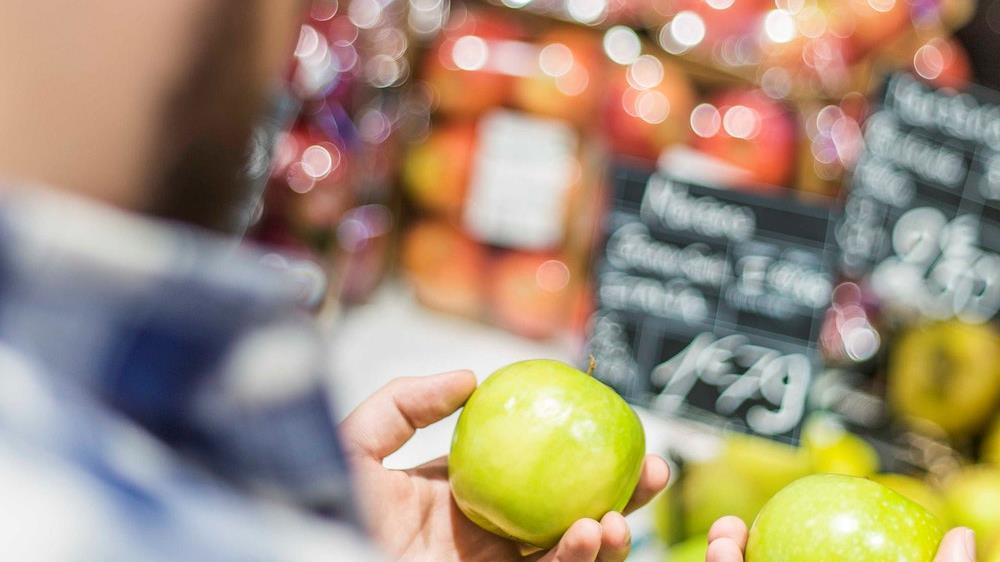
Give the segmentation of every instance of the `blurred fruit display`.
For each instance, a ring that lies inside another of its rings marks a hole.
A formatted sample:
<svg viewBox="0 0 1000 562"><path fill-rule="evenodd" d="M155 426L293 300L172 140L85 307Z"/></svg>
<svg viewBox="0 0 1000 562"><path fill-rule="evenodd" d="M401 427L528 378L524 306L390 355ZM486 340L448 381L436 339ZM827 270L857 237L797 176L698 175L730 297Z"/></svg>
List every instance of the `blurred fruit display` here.
<svg viewBox="0 0 1000 562"><path fill-rule="evenodd" d="M984 438L981 450L981 457L984 462L992 463L996 466L1000 466L1000 416L993 423Z"/></svg>
<svg viewBox="0 0 1000 562"><path fill-rule="evenodd" d="M475 147L475 122L458 121L435 128L425 140L407 153L403 165L403 184L407 194L415 206L429 213L444 216L456 222L460 219L466 196Z"/></svg>
<svg viewBox="0 0 1000 562"><path fill-rule="evenodd" d="M374 289L386 268L394 219L390 209L398 133L403 116L401 87L409 76L410 39L406 27L405 3L397 1L381 3L314 1L308 19L302 24L285 85L297 109L292 111L290 131L276 136L265 193L248 234L257 242L276 247L306 264L326 289L314 305L363 301Z"/></svg>
<svg viewBox="0 0 1000 562"><path fill-rule="evenodd" d="M977 544L979 552L988 552L1000 539L1000 469L990 466L979 465L966 468L955 474L945 483L944 496L950 519L954 524L968 527L975 531Z"/></svg>
<svg viewBox="0 0 1000 562"><path fill-rule="evenodd" d="M949 524L950 517L945 505L942 493L926 482L913 476L890 473L873 475L871 479L889 488L919 504L937 517L945 524Z"/></svg>
<svg viewBox="0 0 1000 562"><path fill-rule="evenodd" d="M879 459L876 450L862 438L849 432L841 425L831 418L818 414L808 421L804 427L801 443L810 458L812 466L817 472L839 474L861 477L867 477L879 470Z"/></svg>
<svg viewBox="0 0 1000 562"><path fill-rule="evenodd" d="M906 330L892 346L888 376L888 399L890 405L899 415L932 423L954 437L963 438L981 431L995 414L1000 396L1000 334L994 326L986 324L972 325L954 320Z"/></svg>
<svg viewBox="0 0 1000 562"><path fill-rule="evenodd" d="M423 57L423 80L438 110L446 114L461 117L472 117L506 102L510 95L514 77L504 66L524 64L519 52L513 51L524 33L513 20L488 11L465 10L462 6L456 6L454 16L445 23L434 43Z"/></svg>
<svg viewBox="0 0 1000 562"><path fill-rule="evenodd" d="M407 232L402 245L402 263L408 278L413 285L418 299L433 308L477 319L484 310L486 302L485 286L488 275L486 268L488 264L487 251L457 228L448 222L430 219L413 225Z"/></svg>
<svg viewBox="0 0 1000 562"><path fill-rule="evenodd" d="M425 98L426 127L414 131L405 152L400 178L411 222L403 236L402 269L420 301L433 308L484 320L526 337L547 338L581 329L580 310L586 309L585 278L590 248L599 223L601 160L596 138L608 64L597 32L567 25L538 26L495 9L455 3L422 56L414 91Z"/></svg>
<svg viewBox="0 0 1000 562"><path fill-rule="evenodd" d="M706 558L708 547L708 540L707 535L696 535L670 547L667 559L671 562L703 562Z"/></svg>
<svg viewBox="0 0 1000 562"><path fill-rule="evenodd" d="M605 133L612 151L616 153L655 161L662 149L676 143L686 142L690 134L689 118L697 99L694 87L678 63L661 56L648 54L636 56L631 64L615 66L610 72L608 92L604 109ZM629 39L635 39L632 47L639 48L638 39L630 29L618 27L607 31L604 40L609 57L628 61Z"/></svg>
<svg viewBox="0 0 1000 562"><path fill-rule="evenodd" d="M710 155L715 156L749 172L751 182L774 186L789 185L794 170L795 158L796 125L791 112L759 90L733 89L721 92L707 102L698 106L696 113L692 113L691 125L695 134L694 147Z"/></svg>

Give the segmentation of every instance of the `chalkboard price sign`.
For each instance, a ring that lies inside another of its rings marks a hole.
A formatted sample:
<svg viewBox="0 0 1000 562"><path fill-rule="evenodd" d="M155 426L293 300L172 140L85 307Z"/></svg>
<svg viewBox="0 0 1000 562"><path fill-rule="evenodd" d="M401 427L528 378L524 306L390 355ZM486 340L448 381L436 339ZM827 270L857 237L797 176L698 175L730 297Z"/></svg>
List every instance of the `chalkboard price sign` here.
<svg viewBox="0 0 1000 562"><path fill-rule="evenodd" d="M592 321L590 351L597 361L595 374L631 400L658 411L793 442L805 414L807 394L818 365L816 337L831 294L835 256L831 210L825 206L806 205L788 198L767 197L679 180L663 173L621 166L615 171L613 203L606 224L606 242L597 271L599 308Z"/></svg>
<svg viewBox="0 0 1000 562"><path fill-rule="evenodd" d="M935 89L909 75L900 73L889 80L881 107L865 123L865 148L856 166L837 239L842 249L841 268L847 275L856 278L869 277L873 289L886 305L925 317L941 319L955 317L974 323L996 319L1000 306L1000 114L1000 95L975 86L962 92L946 89Z"/></svg>

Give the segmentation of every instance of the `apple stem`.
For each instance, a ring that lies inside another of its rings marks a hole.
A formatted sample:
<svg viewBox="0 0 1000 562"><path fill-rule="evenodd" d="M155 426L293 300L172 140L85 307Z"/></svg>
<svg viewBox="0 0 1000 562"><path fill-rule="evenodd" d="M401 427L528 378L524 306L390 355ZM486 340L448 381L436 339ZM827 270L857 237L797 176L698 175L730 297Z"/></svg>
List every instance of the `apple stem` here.
<svg viewBox="0 0 1000 562"><path fill-rule="evenodd" d="M593 354L589 355L589 360L587 372L588 376L593 376L593 373L596 367L596 360Z"/></svg>

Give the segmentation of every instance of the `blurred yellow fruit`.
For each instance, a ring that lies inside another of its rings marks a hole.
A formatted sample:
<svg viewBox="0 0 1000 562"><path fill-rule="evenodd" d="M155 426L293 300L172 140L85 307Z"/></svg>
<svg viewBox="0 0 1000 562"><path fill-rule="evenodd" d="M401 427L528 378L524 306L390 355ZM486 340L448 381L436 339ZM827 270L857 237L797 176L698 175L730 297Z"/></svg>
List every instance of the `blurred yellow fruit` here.
<svg viewBox="0 0 1000 562"><path fill-rule="evenodd" d="M680 493L684 534L690 536L696 534L707 533L712 523L722 516L733 515L740 518L749 525L766 500L757 490L753 483L742 474L732 465L723 461L721 457L711 461L690 464L685 467Z"/></svg>
<svg viewBox="0 0 1000 562"><path fill-rule="evenodd" d="M689 538L682 542L670 547L666 560L668 562L704 562L706 559L708 545L707 536L703 534Z"/></svg>
<svg viewBox="0 0 1000 562"><path fill-rule="evenodd" d="M995 540L991 548L985 553L985 557L983 558L983 562L1000 562L1000 540Z"/></svg>
<svg viewBox="0 0 1000 562"><path fill-rule="evenodd" d="M888 473L872 475L872 480L889 488L920 505L939 518L943 523L947 524L949 517L941 494L924 481L913 477L900 474Z"/></svg>
<svg viewBox="0 0 1000 562"><path fill-rule="evenodd" d="M656 497L652 504L654 532L663 544L669 544L683 537L683 530L679 527L678 516L678 506L676 502L676 496L678 488L672 475L670 485Z"/></svg>
<svg viewBox="0 0 1000 562"><path fill-rule="evenodd" d="M1000 395L1000 338L996 328L989 324L967 324L957 321L948 321L912 329L903 334L893 348L888 369L888 401L893 410L904 417L930 421L946 432L957 437L967 436L982 428L994 412Z"/></svg>
<svg viewBox="0 0 1000 562"><path fill-rule="evenodd" d="M738 434L727 436L721 460L734 470L738 470L755 488L764 499L768 499L787 484L810 473L810 462L806 453L799 448L762 438Z"/></svg>
<svg viewBox="0 0 1000 562"><path fill-rule="evenodd" d="M802 446L808 454L814 471L820 473L831 473L862 477L868 476L876 472L880 466L877 453L871 445L861 438L851 433L831 418L820 415L809 420L804 427L802 437Z"/></svg>
<svg viewBox="0 0 1000 562"><path fill-rule="evenodd" d="M1000 467L1000 418L997 418L988 432L982 445L981 456L983 462L991 463Z"/></svg>
<svg viewBox="0 0 1000 562"><path fill-rule="evenodd" d="M952 525L971 527L976 533L977 543L980 552L987 552L994 542L1000 542L1000 468L984 465L976 465L962 469L946 482L944 492L946 505Z"/></svg>

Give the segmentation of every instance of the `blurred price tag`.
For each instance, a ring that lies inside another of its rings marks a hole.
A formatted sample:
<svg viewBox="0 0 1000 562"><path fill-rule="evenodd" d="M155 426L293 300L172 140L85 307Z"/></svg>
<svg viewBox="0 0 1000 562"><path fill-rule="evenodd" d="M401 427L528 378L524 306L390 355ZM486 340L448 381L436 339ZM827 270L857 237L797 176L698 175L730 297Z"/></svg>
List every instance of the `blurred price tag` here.
<svg viewBox="0 0 1000 562"><path fill-rule="evenodd" d="M904 73L889 80L881 108L868 118L865 127L865 148L854 171L851 191L836 237L842 249L841 269L853 278L869 276L876 294L891 307L935 319L957 317L968 322L983 322L997 317L1000 307L1000 114L1000 94L976 86L960 93L949 89L935 89Z"/></svg>
<svg viewBox="0 0 1000 562"><path fill-rule="evenodd" d="M590 350L597 360L596 374L632 401L665 413L794 442L806 412L807 395L818 366L817 339L822 318L832 290L836 246L832 243L834 222L829 207L806 205L788 198L757 196L621 166L615 171L613 205L606 224L607 237L598 271L598 310L592 322Z"/></svg>
<svg viewBox="0 0 1000 562"><path fill-rule="evenodd" d="M548 249L559 245L563 237L566 209L566 199L571 183L580 172L576 157L578 141L575 131L563 122L535 117L503 109L483 117L478 126L477 148L464 217L465 226L472 235L482 241L500 246L527 249Z"/></svg>

